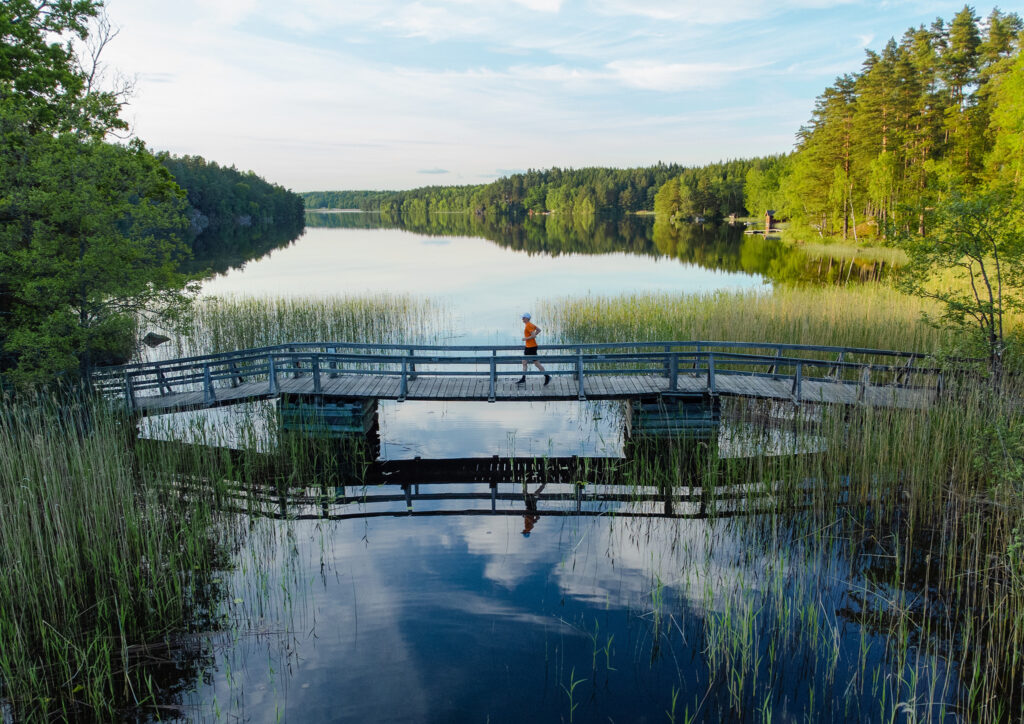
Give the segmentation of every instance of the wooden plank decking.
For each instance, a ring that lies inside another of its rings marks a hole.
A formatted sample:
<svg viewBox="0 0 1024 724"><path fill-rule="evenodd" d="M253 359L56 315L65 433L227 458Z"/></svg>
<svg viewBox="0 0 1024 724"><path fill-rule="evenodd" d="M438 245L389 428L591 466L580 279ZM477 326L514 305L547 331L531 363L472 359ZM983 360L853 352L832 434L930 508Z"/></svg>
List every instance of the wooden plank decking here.
<svg viewBox="0 0 1024 724"><path fill-rule="evenodd" d="M278 397L282 394L315 395L312 375L280 380L277 393L272 393L266 380L215 388L212 402L202 390L136 397L135 410L143 415L205 408ZM804 380L801 386L801 401L806 403L859 404L877 407L922 408L935 400L935 390L878 385L860 386L848 383ZM422 375L408 381L405 400L489 401L490 381L486 376L438 376ZM584 378L584 394L587 400L633 399L670 393L670 380L662 375L589 375ZM514 384L519 375L502 376L495 381L494 401L577 401L579 397L578 381L570 375L554 376L549 385L543 386L541 376L531 376L524 385ZM320 395L325 399L400 399L401 381L396 375L350 374L322 378ZM793 380L723 373L716 376L715 391L719 395L771 400L793 401ZM709 389L706 375L679 374L676 393L703 394Z"/></svg>

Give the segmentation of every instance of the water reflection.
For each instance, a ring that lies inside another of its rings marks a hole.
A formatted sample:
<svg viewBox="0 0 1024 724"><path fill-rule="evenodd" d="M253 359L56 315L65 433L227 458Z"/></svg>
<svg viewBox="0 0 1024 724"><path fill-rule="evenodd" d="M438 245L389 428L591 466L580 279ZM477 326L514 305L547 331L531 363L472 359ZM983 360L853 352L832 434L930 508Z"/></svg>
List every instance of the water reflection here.
<svg viewBox="0 0 1024 724"><path fill-rule="evenodd" d="M576 503L559 499L563 483L517 485L495 514L488 499L463 500L452 510L447 499L424 499L431 491L471 492L451 483L435 488L423 485L412 507L427 507L435 514L418 516L407 511L403 486L349 490L335 518L302 519L303 495L317 496L316 488L292 492L285 520L255 517L233 578L235 631L224 636L217 666L197 687L189 702L199 719L210 713L249 720L386 721L661 721L669 710L682 720L709 721L760 719L858 721L875 717L879 700L906 701L930 691L948 697L957 685L956 671L943 660L889 659L885 633L858 622L858 600L875 587L871 556L850 557L850 541L873 537L844 519L811 536L803 526L768 516L761 521L620 515L631 502L604 502L588 515L557 507ZM359 515L381 504L394 506L386 516ZM390 492L397 499L383 504L370 499Z"/></svg>
<svg viewBox="0 0 1024 724"><path fill-rule="evenodd" d="M285 247L293 243L303 234L303 227L301 223L254 227L233 227L216 232L203 232L191 242L193 254L182 266L182 271L192 274L224 274L233 269L239 269L248 262L262 257L275 249Z"/></svg>
<svg viewBox="0 0 1024 724"><path fill-rule="evenodd" d="M401 403L380 400L370 446L372 458L380 461L465 459L489 459L494 456L534 459L576 456L583 459L620 458L626 455L625 408L621 401L591 402L514 402L489 404L482 402L408 401ZM277 401L258 401L238 405L144 417L138 422L140 438L268 453L280 448L281 424ZM740 406L727 401L724 414L729 418L719 428L715 453L722 458L787 455L821 451L823 443L803 425L798 430L793 417L771 405L764 405L764 418L755 424L745 421Z"/></svg>
<svg viewBox="0 0 1024 724"><path fill-rule="evenodd" d="M532 215L517 220L501 217L454 213L408 218L358 212L308 212L306 224L310 227L353 229L395 228L436 237L469 236L487 239L502 247L534 254L557 256L565 254L626 254L669 258L710 270L757 275L777 283L808 283L831 284L880 280L888 271L884 262L871 259L809 254L776 238L746 233L747 227L741 223L703 224L675 223L653 215L629 215L610 218L557 215Z"/></svg>

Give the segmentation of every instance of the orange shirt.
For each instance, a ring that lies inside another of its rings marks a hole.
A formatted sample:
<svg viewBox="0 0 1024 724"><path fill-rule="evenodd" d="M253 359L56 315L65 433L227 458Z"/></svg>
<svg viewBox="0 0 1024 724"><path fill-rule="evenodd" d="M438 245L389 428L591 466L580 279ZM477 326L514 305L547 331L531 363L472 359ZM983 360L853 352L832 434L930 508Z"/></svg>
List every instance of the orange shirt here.
<svg viewBox="0 0 1024 724"><path fill-rule="evenodd" d="M527 321L525 325L524 337L528 337L536 331L538 331L539 328L531 322ZM537 347L538 345L536 338L532 338L525 341L525 347Z"/></svg>

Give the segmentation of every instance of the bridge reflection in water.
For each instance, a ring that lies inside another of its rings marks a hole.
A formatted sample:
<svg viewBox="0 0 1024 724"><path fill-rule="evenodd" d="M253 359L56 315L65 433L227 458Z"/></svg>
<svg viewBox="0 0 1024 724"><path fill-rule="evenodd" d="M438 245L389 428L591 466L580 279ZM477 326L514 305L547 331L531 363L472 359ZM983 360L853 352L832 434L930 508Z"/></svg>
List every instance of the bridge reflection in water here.
<svg viewBox="0 0 1024 724"><path fill-rule="evenodd" d="M344 520L389 517L482 516L523 516L526 535L545 517L606 516L633 518L718 518L778 511L783 499L762 483L708 486L695 465L682 465L678 480L670 486L637 483L624 475L627 462L621 458L554 458L532 459L500 458L483 459L376 461L365 470L362 482L342 484L329 474L324 483L302 486L240 485L219 491L224 509L257 517L287 520ZM784 504L789 510L794 506L793 486L788 486ZM809 491L814 481L805 482Z"/></svg>

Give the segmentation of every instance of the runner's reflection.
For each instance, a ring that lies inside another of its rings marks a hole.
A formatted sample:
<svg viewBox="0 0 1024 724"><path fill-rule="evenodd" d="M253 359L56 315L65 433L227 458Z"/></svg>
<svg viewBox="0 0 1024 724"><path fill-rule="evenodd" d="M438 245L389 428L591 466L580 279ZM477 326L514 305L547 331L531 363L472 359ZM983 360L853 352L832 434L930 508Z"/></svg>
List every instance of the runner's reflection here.
<svg viewBox="0 0 1024 724"><path fill-rule="evenodd" d="M533 493L524 492L524 499L527 512L524 516L524 528L521 533L525 537L529 537L535 524L540 520L540 516L536 514L538 497L545 487L547 483L545 482L540 485Z"/></svg>

